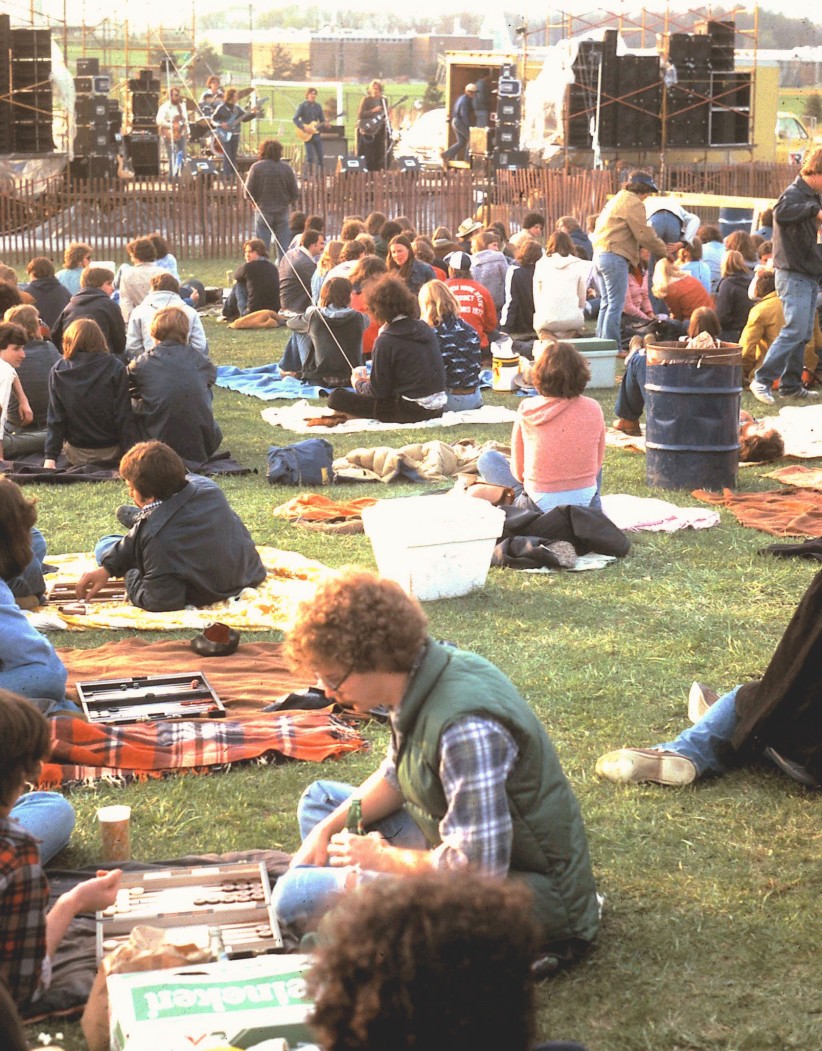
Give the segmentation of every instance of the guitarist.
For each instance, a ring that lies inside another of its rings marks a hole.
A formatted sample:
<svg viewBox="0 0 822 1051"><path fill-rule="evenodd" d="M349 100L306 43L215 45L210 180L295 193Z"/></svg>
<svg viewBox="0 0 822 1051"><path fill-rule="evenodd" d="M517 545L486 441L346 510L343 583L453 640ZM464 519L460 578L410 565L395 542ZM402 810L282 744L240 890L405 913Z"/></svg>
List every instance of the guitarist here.
<svg viewBox="0 0 822 1051"><path fill-rule="evenodd" d="M293 122L302 134L299 136L304 142L306 166L308 170L315 166L317 176L323 173L323 145L320 131L328 127L322 107L317 103L317 88L309 87L306 91L304 100L297 109L293 117ZM310 138L304 138L305 134L310 134Z"/></svg>
<svg viewBox="0 0 822 1051"><path fill-rule="evenodd" d="M156 117L158 132L165 145L168 164L168 176L171 181L178 176L186 157L187 147L190 130L186 108L178 88L171 86L168 99L159 107Z"/></svg>
<svg viewBox="0 0 822 1051"><path fill-rule="evenodd" d="M386 166L386 131L388 106L383 94L383 84L375 79L369 84L366 95L360 105L357 118L357 154L365 157L365 166L368 171L384 170Z"/></svg>
<svg viewBox="0 0 822 1051"><path fill-rule="evenodd" d="M233 181L236 174L236 161L240 138L240 124L260 116L257 110L244 111L238 103L239 93L235 88L227 88L222 102L215 110L211 119L215 133L215 141L223 155L222 174L225 181ZM251 94L250 88L242 94Z"/></svg>

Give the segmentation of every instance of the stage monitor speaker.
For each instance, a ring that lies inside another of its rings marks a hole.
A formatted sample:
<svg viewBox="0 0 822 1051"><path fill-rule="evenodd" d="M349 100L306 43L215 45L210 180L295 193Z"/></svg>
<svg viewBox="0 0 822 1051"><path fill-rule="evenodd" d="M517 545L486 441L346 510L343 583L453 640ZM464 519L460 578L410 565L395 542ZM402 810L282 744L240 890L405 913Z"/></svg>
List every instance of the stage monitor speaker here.
<svg viewBox="0 0 822 1051"><path fill-rule="evenodd" d="M364 156L342 156L337 159L336 174L348 174L354 172L363 172L367 171Z"/></svg>
<svg viewBox="0 0 822 1051"><path fill-rule="evenodd" d="M159 161L159 139L156 134L142 134L129 136L129 157L136 175L159 175L160 166Z"/></svg>
<svg viewBox="0 0 822 1051"><path fill-rule="evenodd" d="M397 169L406 172L421 172L422 166L418 158L410 156L403 156L394 158L394 163Z"/></svg>
<svg viewBox="0 0 822 1051"><path fill-rule="evenodd" d="M111 77L107 75L79 75L74 78L75 91L78 95L83 94L109 94L111 90Z"/></svg>
<svg viewBox="0 0 822 1051"><path fill-rule="evenodd" d="M106 153L109 147L109 137L107 123L101 129L90 127L77 127L73 145L75 154L82 155Z"/></svg>
<svg viewBox="0 0 822 1051"><path fill-rule="evenodd" d="M100 73L100 63L98 57L81 57L76 60L76 71L78 76L98 76Z"/></svg>
<svg viewBox="0 0 822 1051"><path fill-rule="evenodd" d="M181 179L184 184L189 184L197 180L207 179L212 176L217 176L218 170L210 159L202 158L188 158L183 165L181 172Z"/></svg>

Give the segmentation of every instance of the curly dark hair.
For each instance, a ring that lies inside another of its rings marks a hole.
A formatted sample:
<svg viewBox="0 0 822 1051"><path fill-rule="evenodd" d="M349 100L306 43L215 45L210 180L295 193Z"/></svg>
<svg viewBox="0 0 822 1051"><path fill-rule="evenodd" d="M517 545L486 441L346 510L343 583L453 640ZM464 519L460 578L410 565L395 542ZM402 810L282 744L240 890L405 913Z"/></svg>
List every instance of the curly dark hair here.
<svg viewBox="0 0 822 1051"><path fill-rule="evenodd" d="M539 394L545 397L554 397L568 399L581 396L590 378L590 367L587 359L569 342L559 342L548 346L535 364L532 371L532 380Z"/></svg>
<svg viewBox="0 0 822 1051"><path fill-rule="evenodd" d="M740 427L739 438L739 462L770 462L778 459L784 455L784 441L780 433L773 428L766 428L761 424L753 423Z"/></svg>
<svg viewBox="0 0 822 1051"><path fill-rule="evenodd" d="M417 304L416 298L409 288L398 277L388 274L383 278L377 281L369 288L366 294L366 305L369 315L381 324L389 323L396 316L402 314L411 317L415 316Z"/></svg>
<svg viewBox="0 0 822 1051"><path fill-rule="evenodd" d="M308 982L316 1001L312 1022L324 1051L402 1051L413 1048L428 1051L524 1051L531 1045L534 1026L533 984L529 967L539 942L531 895L523 883L447 872L400 879L385 879L371 883L345 898L344 904L328 913L321 926L322 938Z"/></svg>
<svg viewBox="0 0 822 1051"><path fill-rule="evenodd" d="M294 669L313 672L318 667L335 664L358 672L379 671L406 672L411 669L427 637L427 619L418 602L406 594L397 583L351 567L325 578L311 597L300 604L285 643L285 656Z"/></svg>

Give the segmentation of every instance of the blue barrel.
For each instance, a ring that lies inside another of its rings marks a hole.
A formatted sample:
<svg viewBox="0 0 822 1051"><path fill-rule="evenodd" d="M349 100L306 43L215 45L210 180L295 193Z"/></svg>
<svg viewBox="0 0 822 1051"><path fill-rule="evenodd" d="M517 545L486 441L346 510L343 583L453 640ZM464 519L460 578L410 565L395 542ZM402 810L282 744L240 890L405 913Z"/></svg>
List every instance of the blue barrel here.
<svg viewBox="0 0 822 1051"><path fill-rule="evenodd" d="M741 348L735 344L723 343L717 350L689 350L677 341L652 345L647 349L646 396L646 479L649 486L671 489L712 489L735 488L737 483L739 447L738 429L742 384Z"/></svg>
<svg viewBox="0 0 822 1051"><path fill-rule="evenodd" d="M723 240L730 234L739 230L750 234L753 220L753 210L738 208L720 208L719 215L719 227Z"/></svg>

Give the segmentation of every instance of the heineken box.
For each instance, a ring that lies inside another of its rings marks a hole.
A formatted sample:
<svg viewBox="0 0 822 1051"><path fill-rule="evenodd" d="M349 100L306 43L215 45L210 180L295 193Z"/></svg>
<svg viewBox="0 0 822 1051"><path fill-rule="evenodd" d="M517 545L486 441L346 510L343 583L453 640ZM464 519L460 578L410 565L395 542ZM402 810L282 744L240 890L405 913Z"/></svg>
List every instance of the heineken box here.
<svg viewBox="0 0 822 1051"><path fill-rule="evenodd" d="M290 1047L313 1042L306 1020L313 1006L307 997L305 977L310 965L310 956L265 954L252 958L153 971L111 975L107 979L110 1014L110 1051L178 1051L219 1047L250 1049L276 1038L286 1039Z"/></svg>

